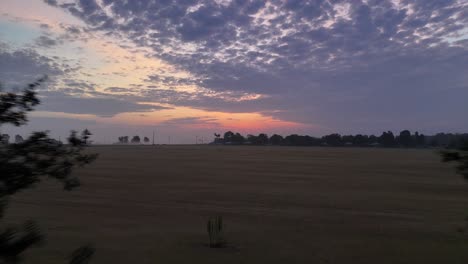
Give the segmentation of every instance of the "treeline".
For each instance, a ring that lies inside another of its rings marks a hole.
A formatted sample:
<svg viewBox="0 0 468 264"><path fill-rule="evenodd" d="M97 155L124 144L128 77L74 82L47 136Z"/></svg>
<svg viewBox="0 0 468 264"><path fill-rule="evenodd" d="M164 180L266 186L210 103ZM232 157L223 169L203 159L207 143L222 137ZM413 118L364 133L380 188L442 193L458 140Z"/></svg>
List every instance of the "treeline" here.
<svg viewBox="0 0 468 264"><path fill-rule="evenodd" d="M129 136L124 136L118 137L118 141L117 144L138 144L142 143L142 141L147 144L147 143L151 142L150 141L148 137L143 137L143 140L141 140L140 136L136 135L138 136L133 136L130 140Z"/></svg>
<svg viewBox="0 0 468 264"><path fill-rule="evenodd" d="M468 134L463 134L441 133L435 135L429 136L416 132L412 134L409 130L404 130L396 135L391 131L383 132L380 136L359 134L355 135L342 135L335 133L319 137L314 137L306 135L301 135L293 134L285 137L275 134L269 137L265 132L258 135L250 135L244 136L239 133L235 133L231 131L225 132L222 138L220 134L215 134L215 138L212 144L237 145L273 145L296 146L345 146L368 147L397 147L414 148L435 147L456 148L460 146L464 141L468 140Z"/></svg>

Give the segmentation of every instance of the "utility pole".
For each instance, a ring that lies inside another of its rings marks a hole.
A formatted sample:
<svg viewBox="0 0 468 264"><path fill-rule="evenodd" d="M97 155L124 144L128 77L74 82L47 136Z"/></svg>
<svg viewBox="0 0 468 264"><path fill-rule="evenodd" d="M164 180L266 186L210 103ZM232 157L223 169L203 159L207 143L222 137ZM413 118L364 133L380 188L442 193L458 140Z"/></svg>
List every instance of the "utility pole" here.
<svg viewBox="0 0 468 264"><path fill-rule="evenodd" d="M154 142L155 138L155 131L153 131L152 141L152 145L155 145L155 140Z"/></svg>

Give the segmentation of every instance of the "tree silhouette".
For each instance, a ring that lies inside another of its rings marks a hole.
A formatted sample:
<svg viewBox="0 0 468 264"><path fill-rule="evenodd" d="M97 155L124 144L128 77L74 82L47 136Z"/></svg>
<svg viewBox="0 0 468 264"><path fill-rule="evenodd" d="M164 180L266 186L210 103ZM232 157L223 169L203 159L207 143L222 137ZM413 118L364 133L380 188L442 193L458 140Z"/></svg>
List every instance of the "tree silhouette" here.
<svg viewBox="0 0 468 264"><path fill-rule="evenodd" d="M234 136L235 136L233 132L232 131L228 131L224 133L224 142L227 143L232 143Z"/></svg>
<svg viewBox="0 0 468 264"><path fill-rule="evenodd" d="M284 138L280 135L275 134L271 136L269 140L269 143L273 145L280 145L282 144L284 139L282 139Z"/></svg>
<svg viewBox="0 0 468 264"><path fill-rule="evenodd" d="M235 144L240 145L238 144L243 144L245 140L245 138L239 133L235 133L232 138L232 142Z"/></svg>
<svg viewBox="0 0 468 264"><path fill-rule="evenodd" d="M144 143L149 143L150 141L148 137L144 137Z"/></svg>
<svg viewBox="0 0 468 264"><path fill-rule="evenodd" d="M15 143L20 143L24 141L23 137L20 135L16 135L15 138Z"/></svg>
<svg viewBox="0 0 468 264"><path fill-rule="evenodd" d="M412 140L415 146L420 147L424 146L426 142L426 138L424 134L420 134L416 131L414 135L413 140Z"/></svg>
<svg viewBox="0 0 468 264"><path fill-rule="evenodd" d="M10 136L7 134L0 134L0 144L9 144Z"/></svg>
<svg viewBox="0 0 468 264"><path fill-rule="evenodd" d="M380 136L378 140L381 145L385 147L392 147L396 145L396 141L394 136L392 132L390 131L386 132L383 132L381 136Z"/></svg>
<svg viewBox="0 0 468 264"><path fill-rule="evenodd" d="M140 137L138 136L134 136L131 141L131 143L135 144L139 144L140 142Z"/></svg>
<svg viewBox="0 0 468 264"><path fill-rule="evenodd" d="M450 134L440 133L433 136L426 136L417 132L413 136L408 130L404 130L396 138L392 131L383 132L381 136L356 134L358 135L346 135L342 136L336 133L326 135L320 138L304 135L291 134L285 137L275 134L267 140L267 135L262 133L257 136L251 134L247 135L247 142L241 134L230 131L225 132L223 138L220 137L221 135L215 133L215 139L213 143L217 144L238 145L247 143L253 145L264 145L269 144L273 145L296 146L341 146L378 147L394 147L399 144L402 147L447 147L452 149L460 147L463 141L468 139L468 134Z"/></svg>
<svg viewBox="0 0 468 264"><path fill-rule="evenodd" d="M353 145L360 146L365 146L369 144L369 137L366 135L357 134L353 139Z"/></svg>
<svg viewBox="0 0 468 264"><path fill-rule="evenodd" d="M339 146L343 144L343 142L340 134L335 134L337 133L333 134L332 134L324 136L323 139L327 145L334 146Z"/></svg>
<svg viewBox="0 0 468 264"><path fill-rule="evenodd" d="M80 185L79 179L70 175L74 168L88 164L96 159L97 155L93 154L83 154L83 149L86 145L85 132L80 137L73 131L68 139L69 144L65 145L49 137L46 132L36 132L23 141L12 144L0 144L0 219L3 219L8 202L13 195L23 190L33 187L45 178L54 178L63 183L64 190L72 190ZM1 227L0 232L0 263L18 263L21 259L21 253L30 247L42 241L43 237L37 226L32 220L20 226ZM10 124L20 126L27 123L27 112L32 111L40 102L36 95L35 88L43 83L47 79L44 77L27 86L21 94L9 93L0 93L0 125Z"/></svg>
<svg viewBox="0 0 468 264"><path fill-rule="evenodd" d="M351 135L343 135L342 138L342 144L348 145L352 145L354 141L355 136Z"/></svg>
<svg viewBox="0 0 468 264"><path fill-rule="evenodd" d="M88 129L86 129L82 131L81 136L83 140L85 145L87 145L91 143L89 140L89 139L92 134Z"/></svg>
<svg viewBox="0 0 468 264"><path fill-rule="evenodd" d="M129 140L128 142L128 136L122 136L118 138L119 142L119 143L124 144L128 144Z"/></svg>
<svg viewBox="0 0 468 264"><path fill-rule="evenodd" d="M398 140L400 144L401 145L405 147L410 147L412 144L412 139L410 131L406 130L402 130L399 135Z"/></svg>
<svg viewBox="0 0 468 264"><path fill-rule="evenodd" d="M264 145L268 144L268 141L269 139L267 134L262 133L258 135L257 139L258 145Z"/></svg>

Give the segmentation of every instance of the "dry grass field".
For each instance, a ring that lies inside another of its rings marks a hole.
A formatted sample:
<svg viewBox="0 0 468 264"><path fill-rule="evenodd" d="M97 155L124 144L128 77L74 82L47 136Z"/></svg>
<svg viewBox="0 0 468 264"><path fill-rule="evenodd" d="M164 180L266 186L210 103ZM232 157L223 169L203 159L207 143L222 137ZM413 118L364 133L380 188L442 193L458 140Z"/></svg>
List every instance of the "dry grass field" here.
<svg viewBox="0 0 468 264"><path fill-rule="evenodd" d="M468 184L455 173L450 165L442 164L433 150L330 148L187 146L97 146L90 149L101 155L93 165L77 171L83 181L83 186L72 192L63 191L58 183L51 180L15 197L8 212L8 221L13 222L35 218L49 238L43 247L32 249L25 255L27 263L66 263L67 256L76 248L90 241L98 249L92 263L340 263L392 264L401 263L468 264L468 235L457 233L457 228L464 225L464 219L468 214ZM220 249L207 248L206 220L209 216L223 215L228 246Z"/></svg>

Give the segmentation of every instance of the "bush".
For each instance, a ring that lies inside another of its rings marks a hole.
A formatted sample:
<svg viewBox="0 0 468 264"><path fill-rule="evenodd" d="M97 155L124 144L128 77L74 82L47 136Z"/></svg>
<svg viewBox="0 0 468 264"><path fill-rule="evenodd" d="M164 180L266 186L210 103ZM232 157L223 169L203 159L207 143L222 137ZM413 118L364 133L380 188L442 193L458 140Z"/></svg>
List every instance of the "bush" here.
<svg viewBox="0 0 468 264"><path fill-rule="evenodd" d="M209 237L209 247L214 248L219 248L224 246L225 242L222 235L223 227L223 220L221 216L216 216L218 217L213 217L208 220L207 225L207 230Z"/></svg>

